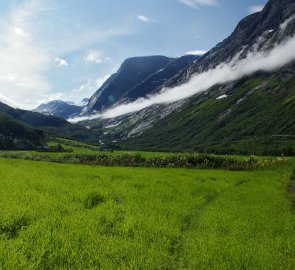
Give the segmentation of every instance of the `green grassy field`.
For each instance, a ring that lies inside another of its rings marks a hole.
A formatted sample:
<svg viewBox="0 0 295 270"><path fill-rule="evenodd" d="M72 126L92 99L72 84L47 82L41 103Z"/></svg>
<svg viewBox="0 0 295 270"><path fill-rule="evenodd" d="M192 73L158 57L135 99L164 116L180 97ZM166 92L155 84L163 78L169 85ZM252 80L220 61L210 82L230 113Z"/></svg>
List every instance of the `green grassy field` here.
<svg viewBox="0 0 295 270"><path fill-rule="evenodd" d="M295 269L295 215L292 205L292 195L287 191L295 165L292 160L272 167L243 171L180 169L131 168L101 167L4 159L0 159L0 269L170 269Z"/></svg>

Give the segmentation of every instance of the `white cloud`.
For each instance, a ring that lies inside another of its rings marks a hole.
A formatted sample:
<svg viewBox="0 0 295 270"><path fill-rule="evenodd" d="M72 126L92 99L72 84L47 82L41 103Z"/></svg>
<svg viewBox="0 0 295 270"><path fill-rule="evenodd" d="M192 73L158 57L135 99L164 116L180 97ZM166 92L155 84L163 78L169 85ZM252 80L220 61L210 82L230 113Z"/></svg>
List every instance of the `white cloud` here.
<svg viewBox="0 0 295 270"><path fill-rule="evenodd" d="M88 53L84 59L84 61L88 62L93 63L99 64L102 63L102 59L100 54L96 51L92 51Z"/></svg>
<svg viewBox="0 0 295 270"><path fill-rule="evenodd" d="M189 51L184 54L189 55L205 55L203 54L207 53L207 51L201 50L195 50L193 51Z"/></svg>
<svg viewBox="0 0 295 270"><path fill-rule="evenodd" d="M280 24L280 28L281 32L284 32L289 24L294 20L295 20L295 15L291 15L289 18L282 23Z"/></svg>
<svg viewBox="0 0 295 270"><path fill-rule="evenodd" d="M11 11L7 17L3 18L0 27L0 94L10 100L12 100L17 104L21 103L23 107L28 108L31 103L37 101L41 95L48 93L50 90L50 86L43 74L50 65L50 55L40 47L36 43L29 31L26 30L31 29L30 20L35 18L37 14L41 12L40 1L26 1L17 8Z"/></svg>
<svg viewBox="0 0 295 270"><path fill-rule="evenodd" d="M142 15L138 15L137 18L141 21L146 23L155 22L157 22L153 19Z"/></svg>
<svg viewBox="0 0 295 270"><path fill-rule="evenodd" d="M15 34L26 37L30 36L28 35L30 34L23 29L18 27L15 27L14 30Z"/></svg>
<svg viewBox="0 0 295 270"><path fill-rule="evenodd" d="M273 71L295 60L295 37L293 37L276 46L271 50L267 52L263 51L249 52L246 57L246 58L239 60L239 53L231 62L223 63L214 68L199 74L193 76L188 83L177 86L173 88L164 89L158 94L144 98L141 98L133 102L119 105L106 111L101 114L93 115L89 117L84 117L71 120L75 122L86 120L101 118L114 118L129 113L133 113L157 104L167 104L188 98L196 94L204 91L217 84L222 84L231 81L237 80L245 76L250 75L258 71Z"/></svg>
<svg viewBox="0 0 295 270"><path fill-rule="evenodd" d="M216 6L218 5L218 1L216 0L177 0L181 3L192 8L196 9L200 7L201 6Z"/></svg>
<svg viewBox="0 0 295 270"><path fill-rule="evenodd" d="M55 60L54 60L57 65L57 66L61 67L65 67L70 65L69 64L65 59L57 58L59 57L55 58Z"/></svg>
<svg viewBox="0 0 295 270"><path fill-rule="evenodd" d="M259 12L263 10L264 6L262 5L255 5L248 8L249 15L250 14L251 14Z"/></svg>
<svg viewBox="0 0 295 270"><path fill-rule="evenodd" d="M27 0L23 1L17 1L21 4L14 5L7 15L2 17L0 24L0 94L17 103L22 105L22 108L30 109L36 107L40 100L45 100L54 95L51 82L49 81L48 72L54 71L56 66L65 67L69 65L66 60L55 56L61 56L66 54L70 54L79 50L92 46L98 42L103 43L115 37L125 36L133 34L136 30L126 21L120 24L106 27L102 25L97 25L90 27L85 24L77 23L77 21L67 17L61 16L64 11L57 2L45 0ZM69 93L71 89L65 89Z"/></svg>

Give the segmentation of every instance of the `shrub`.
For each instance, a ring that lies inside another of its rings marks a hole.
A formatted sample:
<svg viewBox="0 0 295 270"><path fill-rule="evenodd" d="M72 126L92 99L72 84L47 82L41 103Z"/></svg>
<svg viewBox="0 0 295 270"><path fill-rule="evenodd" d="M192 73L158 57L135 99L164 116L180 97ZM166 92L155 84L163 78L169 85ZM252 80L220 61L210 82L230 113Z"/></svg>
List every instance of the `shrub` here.
<svg viewBox="0 0 295 270"><path fill-rule="evenodd" d="M112 166L133 167L145 167L168 168L218 168L236 170L250 169L259 167L263 167L271 163L284 161L285 159L276 158L270 159L259 159L253 156L248 157L228 156L222 156L211 154L187 153L174 153L150 157L137 153L107 154L108 153L86 154L77 153L77 154L69 153L57 156L48 154L47 155L29 152L0 152L0 157L20 159L40 161L45 161L61 163L86 164L89 165Z"/></svg>
<svg viewBox="0 0 295 270"><path fill-rule="evenodd" d="M85 209L92 209L96 207L96 206L105 202L105 200L104 196L97 192L90 192L86 197L84 201L84 205Z"/></svg>
<svg viewBox="0 0 295 270"><path fill-rule="evenodd" d="M4 234L8 239L12 239L16 238L23 229L29 226L30 221L29 220L26 216L20 216L6 223L0 223L0 234Z"/></svg>

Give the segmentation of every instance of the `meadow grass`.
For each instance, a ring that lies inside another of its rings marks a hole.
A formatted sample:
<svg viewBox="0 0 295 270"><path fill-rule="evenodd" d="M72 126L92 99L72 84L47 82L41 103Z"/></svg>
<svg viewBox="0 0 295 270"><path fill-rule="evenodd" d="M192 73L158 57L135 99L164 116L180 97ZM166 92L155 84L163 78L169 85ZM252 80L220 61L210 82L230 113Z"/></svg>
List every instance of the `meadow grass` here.
<svg viewBox="0 0 295 270"><path fill-rule="evenodd" d="M179 169L133 168L104 167L51 163L6 159L0 159L0 269L170 269L295 269L295 215L292 205L292 197L288 190L294 165L294 160L264 168L242 171Z"/></svg>

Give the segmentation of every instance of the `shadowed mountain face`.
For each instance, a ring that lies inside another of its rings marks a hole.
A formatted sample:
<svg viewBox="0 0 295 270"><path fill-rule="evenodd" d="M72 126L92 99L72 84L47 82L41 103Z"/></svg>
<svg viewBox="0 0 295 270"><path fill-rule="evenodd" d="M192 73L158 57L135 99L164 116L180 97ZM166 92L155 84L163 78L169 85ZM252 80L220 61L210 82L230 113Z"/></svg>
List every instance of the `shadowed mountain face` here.
<svg viewBox="0 0 295 270"><path fill-rule="evenodd" d="M47 104L42 104L33 111L41 113L45 115L50 115L60 117L66 119L80 114L83 108L83 107L71 104L68 103L63 101L57 100L46 103Z"/></svg>
<svg viewBox="0 0 295 270"><path fill-rule="evenodd" d="M177 59L169 58L162 56L151 56L149 57L141 57L131 58L124 61L117 73L112 75L91 98L87 107L87 112L90 113L94 111L100 111L115 104L128 100L132 100L143 97L156 91L163 85L163 83L175 76L178 72L198 58L197 56L185 56Z"/></svg>
<svg viewBox="0 0 295 270"><path fill-rule="evenodd" d="M143 82L147 77L156 72L166 67L173 59L167 57L161 56L151 56L149 57L141 57L131 58L124 61L117 73L113 74L101 87L95 94L91 97L87 107L87 112L99 111L112 105L117 102L125 95L139 84Z"/></svg>
<svg viewBox="0 0 295 270"><path fill-rule="evenodd" d="M169 63L166 67L148 76L144 81L128 91L122 97L125 98L129 100L129 101L134 100L140 97L143 97L149 94L153 94L161 90L164 84L176 75L182 70L190 64L197 60L200 56L189 55L185 55L185 56L175 59Z"/></svg>

